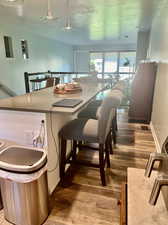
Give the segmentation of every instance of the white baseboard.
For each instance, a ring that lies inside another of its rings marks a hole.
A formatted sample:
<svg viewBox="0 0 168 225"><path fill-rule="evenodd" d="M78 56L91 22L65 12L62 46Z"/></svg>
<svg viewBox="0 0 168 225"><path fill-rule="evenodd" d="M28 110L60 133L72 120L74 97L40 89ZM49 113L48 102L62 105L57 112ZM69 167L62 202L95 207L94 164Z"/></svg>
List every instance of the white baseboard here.
<svg viewBox="0 0 168 225"><path fill-rule="evenodd" d="M156 144L156 149L158 153L161 153L161 149L157 136L153 125L151 121L150 126L151 130L153 138L154 138L155 146Z"/></svg>

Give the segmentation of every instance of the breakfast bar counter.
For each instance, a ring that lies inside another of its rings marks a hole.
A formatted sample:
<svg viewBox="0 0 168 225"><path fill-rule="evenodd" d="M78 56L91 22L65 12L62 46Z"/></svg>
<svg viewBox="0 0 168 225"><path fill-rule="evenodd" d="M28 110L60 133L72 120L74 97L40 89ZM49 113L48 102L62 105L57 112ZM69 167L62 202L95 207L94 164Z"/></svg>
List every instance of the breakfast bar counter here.
<svg viewBox="0 0 168 225"><path fill-rule="evenodd" d="M81 85L82 91L78 93L74 94L68 94L62 95L58 94L54 94L53 87L30 93L24 95L0 100L0 139L7 139L18 143L19 144L29 146L33 146L34 140L39 141L41 137L43 145L41 147L46 149L48 156L48 181L50 194L54 190L60 179L59 172L59 156L60 150L58 133L63 126L72 119L76 118L78 113L100 92L104 89L104 84L91 85L87 84ZM80 104L73 108L57 107L51 106L62 99L79 99L83 101ZM42 121L43 121L44 130L41 133ZM66 148L70 149L71 145L71 141Z"/></svg>
<svg viewBox="0 0 168 225"><path fill-rule="evenodd" d="M69 94L54 94L54 92L53 87L49 88L41 89L43 90L36 91L19 96L9 98L0 100L0 109L15 110L21 111L40 112L48 112L63 113L67 113L72 114L77 112L78 111L93 98L101 91L106 87L102 84L92 85L86 84L88 85L85 84L81 85L82 91L77 93ZM54 107L52 107L52 104L62 99L67 99L65 98L74 99L81 99L83 102L74 108Z"/></svg>

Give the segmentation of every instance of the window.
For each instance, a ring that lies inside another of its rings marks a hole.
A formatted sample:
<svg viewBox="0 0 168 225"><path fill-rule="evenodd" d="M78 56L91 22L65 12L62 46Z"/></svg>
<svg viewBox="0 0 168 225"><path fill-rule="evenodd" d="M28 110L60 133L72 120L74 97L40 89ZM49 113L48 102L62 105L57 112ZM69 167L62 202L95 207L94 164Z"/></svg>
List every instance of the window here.
<svg viewBox="0 0 168 225"><path fill-rule="evenodd" d="M6 57L9 58L13 58L14 57L13 53L12 38L8 36L4 36L4 41L5 49Z"/></svg>

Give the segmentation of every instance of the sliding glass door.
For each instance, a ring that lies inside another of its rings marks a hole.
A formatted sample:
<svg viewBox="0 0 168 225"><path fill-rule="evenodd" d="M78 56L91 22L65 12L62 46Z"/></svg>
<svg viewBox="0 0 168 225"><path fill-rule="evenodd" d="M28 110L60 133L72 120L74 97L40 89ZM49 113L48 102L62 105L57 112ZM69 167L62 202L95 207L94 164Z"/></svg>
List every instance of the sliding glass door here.
<svg viewBox="0 0 168 225"><path fill-rule="evenodd" d="M104 68L103 69L104 65L104 58L103 53L99 52L93 52L95 53L90 53L90 71L93 72L91 71L96 71L98 72L98 76L99 78L103 78L103 76L102 76Z"/></svg>
<svg viewBox="0 0 168 225"><path fill-rule="evenodd" d="M127 52L125 51L123 52L91 52L90 55L90 71L96 71L100 74L101 74L104 79L106 78L108 74L125 74L134 73L135 71L136 52L135 51L131 51Z"/></svg>
<svg viewBox="0 0 168 225"><path fill-rule="evenodd" d="M119 51L117 52L90 52L90 71L97 71L98 73L98 78L101 78L104 82L109 83L112 87L116 82L118 80L122 80L124 79L127 85L126 92L127 99L125 100L125 104L127 105L129 104L130 88L135 72L136 52L134 51Z"/></svg>
<svg viewBox="0 0 168 225"><path fill-rule="evenodd" d="M118 69L118 53L114 52L106 52L108 53L104 53L104 67L103 76L104 74L103 78L105 79L110 77L108 76L111 74L116 74Z"/></svg>

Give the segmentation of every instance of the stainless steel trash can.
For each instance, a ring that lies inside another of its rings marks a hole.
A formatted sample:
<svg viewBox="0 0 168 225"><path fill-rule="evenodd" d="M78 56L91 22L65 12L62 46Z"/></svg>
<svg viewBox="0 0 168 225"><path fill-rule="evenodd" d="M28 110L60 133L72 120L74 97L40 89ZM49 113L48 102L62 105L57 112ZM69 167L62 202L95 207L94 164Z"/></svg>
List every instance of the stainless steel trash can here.
<svg viewBox="0 0 168 225"><path fill-rule="evenodd" d="M47 179L46 158L46 154L42 150L38 150L33 148L26 148L15 146L6 149L2 154L0 152L0 172L1 182L0 184L1 188L2 198L4 209L4 213L6 220L14 224L19 225L40 225L47 219L49 210L48 209L48 188ZM19 157L19 151L22 151L20 155ZM17 155L17 159L13 156ZM29 171L29 166L30 168L31 174Z"/></svg>
<svg viewBox="0 0 168 225"><path fill-rule="evenodd" d="M2 199L1 194L1 189L0 191L0 210L3 209ZM2 150L2 147L5 145L4 141L0 140L0 150Z"/></svg>
<svg viewBox="0 0 168 225"><path fill-rule="evenodd" d="M0 192L0 211L3 207L1 194L1 190Z"/></svg>

